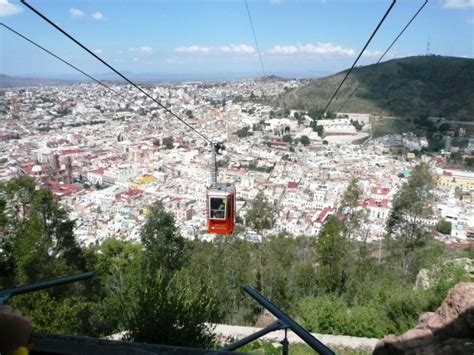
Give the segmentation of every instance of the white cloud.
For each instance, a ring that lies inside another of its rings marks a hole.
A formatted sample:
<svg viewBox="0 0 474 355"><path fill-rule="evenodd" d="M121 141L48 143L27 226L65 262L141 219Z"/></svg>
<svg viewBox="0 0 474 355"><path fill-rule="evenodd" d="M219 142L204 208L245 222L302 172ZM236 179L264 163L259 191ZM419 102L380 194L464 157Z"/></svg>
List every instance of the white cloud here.
<svg viewBox="0 0 474 355"><path fill-rule="evenodd" d="M200 53L204 54L209 53L226 53L247 54L251 54L255 52L255 49L251 46L244 44L231 44L223 46L217 47L200 46L196 45L186 46L175 48L176 53Z"/></svg>
<svg viewBox="0 0 474 355"><path fill-rule="evenodd" d="M255 49L251 46L249 46L245 44L231 44L231 45L219 47L218 50L219 51L226 53L232 52L233 53L237 53L250 54L255 52Z"/></svg>
<svg viewBox="0 0 474 355"><path fill-rule="evenodd" d="M466 23L471 24L473 24L474 26L474 16L470 16L466 18Z"/></svg>
<svg viewBox="0 0 474 355"><path fill-rule="evenodd" d="M194 45L193 46L181 47L176 48L175 51L179 53L207 53L211 50L210 49L209 47L198 46Z"/></svg>
<svg viewBox="0 0 474 355"><path fill-rule="evenodd" d="M93 13L92 12L91 17L94 19L98 21L102 20L103 18L104 20L104 17L102 13L98 11L97 11Z"/></svg>
<svg viewBox="0 0 474 355"><path fill-rule="evenodd" d="M474 0L442 0L442 8L449 9L462 9L467 8L474 7Z"/></svg>
<svg viewBox="0 0 474 355"><path fill-rule="evenodd" d="M70 8L69 11L70 16L73 18L80 18L85 16L85 14L82 10L75 8Z"/></svg>
<svg viewBox="0 0 474 355"><path fill-rule="evenodd" d="M153 48L151 46L145 45L143 46L137 47L133 47L129 49L131 52L135 52L148 54L152 52L153 52Z"/></svg>
<svg viewBox="0 0 474 355"><path fill-rule="evenodd" d="M10 3L9 0L0 0L0 17L9 16L17 14L21 12L23 10L18 6Z"/></svg>
<svg viewBox="0 0 474 355"><path fill-rule="evenodd" d="M282 3L282 0L269 0L269 3L273 5L277 5Z"/></svg>
<svg viewBox="0 0 474 355"><path fill-rule="evenodd" d="M365 57L375 57L380 56L384 53L382 51L376 50L373 51L369 50L365 50L362 56Z"/></svg>
<svg viewBox="0 0 474 355"><path fill-rule="evenodd" d="M268 52L274 54L294 54L298 52L298 47L292 45L284 46L278 45L276 45L272 47Z"/></svg>
<svg viewBox="0 0 474 355"><path fill-rule="evenodd" d="M349 48L345 48L339 45L335 45L330 42L319 42L315 44L310 43L294 45L276 45L271 48L268 52L272 54L294 54L301 53L308 54L331 55L340 55L351 56L355 54L354 49Z"/></svg>
<svg viewBox="0 0 474 355"><path fill-rule="evenodd" d="M95 49L92 51L96 54L102 54L102 50L100 49Z"/></svg>

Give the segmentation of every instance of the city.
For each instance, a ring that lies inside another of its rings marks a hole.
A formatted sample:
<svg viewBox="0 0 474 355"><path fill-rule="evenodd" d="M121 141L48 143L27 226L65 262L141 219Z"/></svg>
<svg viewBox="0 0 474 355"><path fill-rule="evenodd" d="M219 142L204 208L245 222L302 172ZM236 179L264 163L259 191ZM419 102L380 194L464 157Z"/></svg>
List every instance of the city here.
<svg viewBox="0 0 474 355"><path fill-rule="evenodd" d="M143 354L212 354L216 353L360 355L421 354L474 354L474 103L473 0L370 1L314 0L161 1L0 0L0 353Z"/></svg>
<svg viewBox="0 0 474 355"><path fill-rule="evenodd" d="M206 233L206 190L210 183L210 147L185 126L142 95L126 85L114 85L115 95L97 85L84 83L69 86L41 87L7 90L2 93L0 104L3 114L1 125L2 156L1 175L3 181L22 174L35 178L39 185L50 189L70 213L70 218L76 221L75 236L82 245L91 245L112 237L138 241L140 229L145 220L148 206L158 199L174 214L181 233L185 238L211 240L213 236ZM237 191L237 213L240 221L244 221L249 203L261 190L277 209L278 217L272 229L264 231L265 235L282 233L296 237L315 237L326 218L338 209L341 197L353 176L360 180L364 195L358 205L367 212L366 231L360 237L374 242L382 238L393 198L419 160L410 151L428 146L427 139L394 135L371 138L370 114L338 113L339 119L321 120L316 124L324 126L324 139L310 128L312 119L301 111L287 110L285 117L274 118L273 107L265 104L262 96L273 97L291 88L301 85L299 81L277 80L251 80L217 83L189 83L149 86L153 95L184 117L207 136L226 143L226 151L219 158L219 181L235 184ZM434 170L438 179L437 193L440 197L427 224L435 226L442 218L453 224L450 234L440 234L436 237L451 246L471 244L474 231L474 205L473 201L474 173L461 170L447 170L443 168L448 152L421 156ZM264 236L244 227L239 236L256 242ZM402 155L390 153L397 147L405 147L408 152ZM474 150L474 139L470 139L466 152ZM362 124L362 130L355 130L354 120ZM300 139L305 136L309 139L302 144Z"/></svg>

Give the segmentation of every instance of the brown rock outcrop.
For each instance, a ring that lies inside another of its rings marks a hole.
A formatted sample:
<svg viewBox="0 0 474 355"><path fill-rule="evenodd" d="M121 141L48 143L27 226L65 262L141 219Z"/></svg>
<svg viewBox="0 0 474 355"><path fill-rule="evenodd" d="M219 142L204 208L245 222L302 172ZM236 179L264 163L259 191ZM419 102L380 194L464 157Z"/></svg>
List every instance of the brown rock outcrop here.
<svg viewBox="0 0 474 355"><path fill-rule="evenodd" d="M420 316L418 324L415 328L410 330L399 336L391 335L386 336L378 342L373 354L377 355L398 354L474 354L474 283L460 283L451 289L439 308L434 312L425 313Z"/></svg>

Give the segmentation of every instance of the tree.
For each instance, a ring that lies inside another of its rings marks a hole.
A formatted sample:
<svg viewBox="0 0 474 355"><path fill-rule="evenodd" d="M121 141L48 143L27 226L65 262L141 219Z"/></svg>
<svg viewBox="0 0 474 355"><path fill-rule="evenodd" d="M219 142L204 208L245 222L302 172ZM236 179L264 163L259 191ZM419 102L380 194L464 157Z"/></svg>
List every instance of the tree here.
<svg viewBox="0 0 474 355"><path fill-rule="evenodd" d="M443 134L447 134L445 133L449 130L450 126L449 123L445 123L447 122L440 124L438 128L439 132Z"/></svg>
<svg viewBox="0 0 474 355"><path fill-rule="evenodd" d="M250 207L247 212L245 219L246 221L246 225L256 230L260 234L263 230L272 228L275 221L276 210L270 203L262 191L259 191L255 198L251 203Z"/></svg>
<svg viewBox="0 0 474 355"><path fill-rule="evenodd" d="M181 270L188 261L187 245L178 232L173 215L165 210L162 202L155 202L149 209L147 219L141 231L141 240L144 247L141 258L132 264L125 276L122 287L117 289L121 318L124 328L128 330L130 338L136 341L199 347L209 347L214 337L208 324L216 309L215 295L210 288L191 278Z"/></svg>
<svg viewBox="0 0 474 355"><path fill-rule="evenodd" d="M73 231L75 223L68 219L67 213L58 203L48 189L36 188L34 180L26 175L11 180L0 186L1 205L4 218L0 227L2 234L0 238L0 288L7 288L21 284L37 282L86 270L86 261L81 248L76 242ZM11 304L33 319L34 328L41 331L68 332L72 334L87 333L89 326L87 319L84 315L90 306L85 297L86 291L83 285L76 284L13 298Z"/></svg>
<svg viewBox="0 0 474 355"><path fill-rule="evenodd" d="M431 152L437 152L444 148L444 146L443 141L439 138L435 137L431 137L428 142L428 146L427 150Z"/></svg>
<svg viewBox="0 0 474 355"><path fill-rule="evenodd" d="M282 138L283 142L292 143L292 136L289 134L284 134Z"/></svg>
<svg viewBox="0 0 474 355"><path fill-rule="evenodd" d="M36 189L34 180L26 175L12 180L0 186L0 196L4 196L3 210L2 214L6 217L3 222L4 234L0 240L0 259L4 260L6 269L5 276L10 275L9 280L13 283L35 282L39 280L69 272L80 270L84 269L84 260L80 249L75 240L73 231L75 222L68 220L66 211L62 208L54 198L50 190L42 188Z"/></svg>
<svg viewBox="0 0 474 355"><path fill-rule="evenodd" d="M246 126L238 130L233 134L235 134L240 138L244 138L249 136L253 134L252 133L249 126Z"/></svg>
<svg viewBox="0 0 474 355"><path fill-rule="evenodd" d="M122 323L128 332L128 337L134 341L179 346L208 348L212 345L214 338L211 327L208 322L216 308L216 299L211 289L201 285L197 285L179 273L172 274L171 279L161 267L144 268L141 264L136 264L126 276L124 289L120 297L120 304Z"/></svg>
<svg viewBox="0 0 474 355"><path fill-rule="evenodd" d="M310 143L309 137L305 135L301 136L300 140L301 144L305 145L303 146L308 146Z"/></svg>
<svg viewBox="0 0 474 355"><path fill-rule="evenodd" d="M351 123L357 131L358 131L362 130L363 126L363 124L362 124L357 120L351 120Z"/></svg>
<svg viewBox="0 0 474 355"><path fill-rule="evenodd" d="M344 225L344 235L347 239L351 240L355 236L359 236L364 221L366 216L364 211L359 208L358 204L360 199L361 199L362 191L359 185L359 180L356 178L352 178L347 188L342 197L340 205L338 210L338 214L344 217L345 222Z"/></svg>
<svg viewBox="0 0 474 355"><path fill-rule="evenodd" d="M162 203L159 200L149 207L147 219L141 230L141 241L145 248L145 259L149 265L153 265L153 267L161 267L166 271L172 272L177 270L182 266L185 261L186 244L184 238L180 236L178 230L175 225L174 217L171 213L166 211Z"/></svg>
<svg viewBox="0 0 474 355"><path fill-rule="evenodd" d="M340 294L345 291L349 264L348 261L348 243L343 234L344 226L335 216L329 216L317 237L316 248L315 247L318 263L319 263L316 276L317 278L318 287L322 292Z"/></svg>
<svg viewBox="0 0 474 355"><path fill-rule="evenodd" d="M413 269L413 266L417 264L414 259L420 250L427 246L430 235L430 229L424 222L424 218L428 218L432 214L431 203L431 192L434 185L434 179L427 164L422 163L414 167L408 180L402 187L395 197L393 203L393 207L388 219L386 228L387 232L386 241L388 246L389 258L399 275L404 279L415 276L418 271Z"/></svg>
<svg viewBox="0 0 474 355"><path fill-rule="evenodd" d="M437 223L436 228L436 230L440 233L447 235L449 235L451 234L452 226L451 222L444 219L442 219Z"/></svg>
<svg viewBox="0 0 474 355"><path fill-rule="evenodd" d="M466 167L467 167L471 168L474 167L474 157L470 158L472 157L466 157L465 159L465 163Z"/></svg>
<svg viewBox="0 0 474 355"><path fill-rule="evenodd" d="M453 152L455 153L451 153L449 157L449 161L451 161L457 163L462 163L463 161L463 154L460 152Z"/></svg>
<svg viewBox="0 0 474 355"><path fill-rule="evenodd" d="M317 132L317 133L319 137L323 137L324 131L324 126L320 125L316 125L316 121L313 121L311 125L311 126L313 129L313 131Z"/></svg>

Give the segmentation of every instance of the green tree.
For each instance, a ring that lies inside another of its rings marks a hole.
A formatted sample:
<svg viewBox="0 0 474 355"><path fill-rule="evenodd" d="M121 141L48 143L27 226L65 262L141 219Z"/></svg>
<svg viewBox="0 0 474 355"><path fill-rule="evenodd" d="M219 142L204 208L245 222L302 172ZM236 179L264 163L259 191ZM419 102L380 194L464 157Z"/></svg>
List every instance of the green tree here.
<svg viewBox="0 0 474 355"><path fill-rule="evenodd" d="M466 157L465 160L465 166L469 168L470 168L474 167L474 157L470 158L471 157Z"/></svg>
<svg viewBox="0 0 474 355"><path fill-rule="evenodd" d="M181 268L185 261L186 251L186 244L184 239L179 233L175 223L174 217L171 213L166 211L162 203L159 201L150 206L147 219L141 230L141 241L145 248L145 259L150 266L157 267L161 267L166 271L172 272Z"/></svg>
<svg viewBox="0 0 474 355"><path fill-rule="evenodd" d="M446 133L449 129L450 128L449 123L445 123L447 122L440 124L438 128L439 132L443 134L447 134Z"/></svg>
<svg viewBox="0 0 474 355"><path fill-rule="evenodd" d="M447 235L450 235L451 233L452 225L450 221L446 221L445 219L441 219L437 224L436 226L436 230L440 233Z"/></svg>
<svg viewBox="0 0 474 355"><path fill-rule="evenodd" d="M250 130L250 127L248 126L246 126L236 131L235 134L240 138L244 138L249 136L253 134Z"/></svg>
<svg viewBox="0 0 474 355"><path fill-rule="evenodd" d="M317 132L317 133L319 137L323 137L324 131L324 126L315 124L317 123L314 120L311 124L313 131Z"/></svg>
<svg viewBox="0 0 474 355"><path fill-rule="evenodd" d="M160 268L143 269L142 265L135 265L126 276L124 290L120 298L121 311L123 324L129 332L129 337L135 341L179 346L200 347L210 347L213 341L212 328L206 324L215 308L215 299L211 290L205 287L193 284L177 272L169 279L167 272Z"/></svg>
<svg viewBox="0 0 474 355"><path fill-rule="evenodd" d="M283 142L292 143L292 136L289 134L284 134L282 138Z"/></svg>
<svg viewBox="0 0 474 355"><path fill-rule="evenodd" d="M301 136L300 140L301 144L305 145L303 146L308 146L310 143L309 137L305 135Z"/></svg>
<svg viewBox="0 0 474 355"><path fill-rule="evenodd" d="M331 293L340 294L344 292L346 288L347 277L349 264L348 261L348 242L343 236L344 226L335 216L330 216L324 224L320 232L317 237L316 247L315 247L317 259L319 263L316 276L319 289L325 293Z"/></svg>
<svg viewBox="0 0 474 355"><path fill-rule="evenodd" d="M344 226L344 237L350 241L358 237L364 241L360 246L360 250L364 255L366 246L365 239L366 234L365 223L367 217L366 212L362 209L358 205L362 195L362 190L359 184L359 180L356 178L352 178L347 188L342 197L340 205L338 209L338 213L343 219L345 221Z"/></svg>
<svg viewBox="0 0 474 355"><path fill-rule="evenodd" d="M11 180L1 185L0 190L4 217L0 245L0 262L2 269L0 276L0 288L12 287L21 284L37 282L52 278L85 271L86 261L81 249L75 240L73 231L74 222L68 219L67 213L58 203L48 189L36 188L34 180L25 175ZM83 284L75 284L13 298L11 304L32 318L36 329L42 331L68 332L72 334L87 333L89 328L87 313L90 306L86 299L86 290Z"/></svg>
<svg viewBox="0 0 474 355"><path fill-rule="evenodd" d="M436 137L431 137L428 142L428 146L427 150L433 152L437 152L444 148L444 146L443 142L440 138Z"/></svg>
<svg viewBox="0 0 474 355"><path fill-rule="evenodd" d="M419 263L415 263L415 256L418 256L420 250L427 246L430 235L430 229L423 220L429 218L432 212L431 205L432 194L431 192L434 185L434 180L428 165L422 163L414 167L408 180L402 187L395 197L393 202L393 206L387 222L386 230L387 230L386 240L389 258L401 277L405 279L409 277L413 278L418 271L412 268Z"/></svg>
<svg viewBox="0 0 474 355"><path fill-rule="evenodd" d="M276 212L275 207L271 205L266 197L261 190L259 192L251 203L246 215L245 219L246 221L246 225L256 230L260 234L263 230L272 228L275 222Z"/></svg>
<svg viewBox="0 0 474 355"><path fill-rule="evenodd" d="M449 157L449 161L451 161L457 163L462 163L464 158L463 159L463 154L460 152L454 152L456 153L451 153Z"/></svg>

